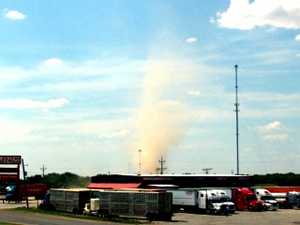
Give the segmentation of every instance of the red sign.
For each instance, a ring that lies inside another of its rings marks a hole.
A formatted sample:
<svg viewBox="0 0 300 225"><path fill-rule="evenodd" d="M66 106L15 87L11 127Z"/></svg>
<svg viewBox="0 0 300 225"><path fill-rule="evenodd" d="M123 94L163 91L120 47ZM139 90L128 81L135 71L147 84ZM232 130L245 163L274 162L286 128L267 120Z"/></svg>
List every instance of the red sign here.
<svg viewBox="0 0 300 225"><path fill-rule="evenodd" d="M3 156L0 155L0 164L21 164L21 156L13 155L9 155L11 156L7 155L5 156L1 155Z"/></svg>

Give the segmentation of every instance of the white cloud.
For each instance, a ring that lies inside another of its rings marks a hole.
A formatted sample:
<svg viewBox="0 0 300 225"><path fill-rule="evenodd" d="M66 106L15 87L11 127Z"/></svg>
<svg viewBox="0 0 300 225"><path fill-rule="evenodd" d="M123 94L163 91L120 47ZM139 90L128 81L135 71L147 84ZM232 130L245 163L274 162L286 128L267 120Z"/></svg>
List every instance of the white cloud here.
<svg viewBox="0 0 300 225"><path fill-rule="evenodd" d="M64 106L70 102L67 99L63 98L59 98L57 99L52 99L45 101L37 101L29 99L24 99L4 100L0 100L0 108L11 109L38 109L47 110L51 109L60 108Z"/></svg>
<svg viewBox="0 0 300 225"><path fill-rule="evenodd" d="M252 102L266 102L264 103L270 102L275 103L279 103L283 102L291 104L291 105L295 103L300 101L300 93L295 93L285 94L281 93L263 92L243 92L245 93L240 93L240 97L243 101ZM233 98L233 94L232 93L230 98Z"/></svg>
<svg viewBox="0 0 300 225"><path fill-rule="evenodd" d="M132 73L138 71L143 71L145 61L141 60L132 60L116 59L112 60L96 59L77 62L78 61L71 61L63 60L57 57L53 57L45 60L39 63L39 65L33 68L29 71L26 72L32 75L53 75L68 76L72 75L81 76L93 76L114 74L127 73Z"/></svg>
<svg viewBox="0 0 300 225"><path fill-rule="evenodd" d="M0 122L0 144L7 143L13 143L22 142L28 139L29 136L33 129L32 125L27 124L29 123L19 122L15 121L17 120L3 119L1 117Z"/></svg>
<svg viewBox="0 0 300 225"><path fill-rule="evenodd" d="M80 134L93 135L94 135L101 139L118 139L126 137L131 133L130 126L130 121L133 122L129 119L125 120L119 119L121 120L99 121L89 121L81 122L76 125L76 129Z"/></svg>
<svg viewBox="0 0 300 225"><path fill-rule="evenodd" d="M228 8L226 11L217 13L217 19L219 26L227 28L246 30L252 29L256 27L269 26L278 28L295 29L300 28L300 1L296 0L256 0L252 1L246 0L231 0Z"/></svg>
<svg viewBox="0 0 300 225"><path fill-rule="evenodd" d="M163 60L141 60L122 58L107 59L99 58L89 60L75 61L64 60L58 57L52 57L42 61L31 67L12 66L0 67L0 77L1 79L0 86L5 87L10 85L14 86L24 79L31 80L30 86L22 86L22 88L36 90L43 90L40 88L45 87L48 91L52 88L55 90L63 90L64 86L69 91L75 91L80 90L81 87L87 90L90 86L92 90L115 89L125 84L128 87L134 88L142 84L138 82L130 82L130 79L122 79L121 76L126 76L137 80L142 79L140 75L145 73L146 65L155 65L158 61L161 62ZM175 63L170 60L164 60L164 63L167 64L171 72L180 76L184 74L184 76L196 74L200 71L208 76L213 75L228 74L231 70L224 69L208 66L200 62L195 62L186 58L186 60L182 60L178 63ZM34 83L35 79L40 80L41 76L51 82L43 83ZM197 79L207 79L203 76L198 76ZM186 82L190 82L192 79L185 79ZM70 82L70 77L72 78ZM66 83L67 80L69 84Z"/></svg>
<svg viewBox="0 0 300 225"><path fill-rule="evenodd" d="M7 83L15 81L21 79L25 78L29 73L29 71L24 68L20 67L1 67L0 70L0 78L1 80L0 85L4 85Z"/></svg>
<svg viewBox="0 0 300 225"><path fill-rule="evenodd" d="M300 42L300 34L299 34L295 37L295 41Z"/></svg>
<svg viewBox="0 0 300 225"><path fill-rule="evenodd" d="M35 92L44 91L67 92L88 91L112 91L118 89L118 85L108 81L98 80L93 80L95 79L87 81L83 80L74 81L62 82L57 82L35 85L28 87L26 90Z"/></svg>
<svg viewBox="0 0 300 225"><path fill-rule="evenodd" d="M269 123L258 127L257 129L259 133L263 140L274 142L275 141L285 141L289 139L289 136L286 129L280 121L274 121Z"/></svg>
<svg viewBox="0 0 300 225"><path fill-rule="evenodd" d="M188 95L195 96L200 96L201 94L201 92L196 90L191 90L187 92Z"/></svg>
<svg viewBox="0 0 300 225"><path fill-rule="evenodd" d="M197 42L199 40L195 37L190 37L185 40L187 44L188 42L189 44Z"/></svg>
<svg viewBox="0 0 300 225"><path fill-rule="evenodd" d="M273 142L279 141L283 142L281 141L285 141L289 139L289 135L286 133L281 133L279 134L268 134L264 136L263 137L264 140Z"/></svg>
<svg viewBox="0 0 300 225"><path fill-rule="evenodd" d="M41 64L41 65L49 67L54 67L63 65L63 60L59 58L51 58L44 60Z"/></svg>
<svg viewBox="0 0 300 225"><path fill-rule="evenodd" d="M225 121L229 121L230 119L234 118L234 114L230 111L225 109L218 108L202 107L200 108L194 109L191 113L191 117L196 120L199 121L206 123L207 122Z"/></svg>
<svg viewBox="0 0 300 225"><path fill-rule="evenodd" d="M280 119L291 118L299 119L300 110L297 104L300 100L300 93L293 93L287 94L283 93L263 92L244 92L239 95L242 104L240 108L240 117L242 120L247 119L267 119L271 117ZM200 107L195 107L190 110L193 115L193 119L207 123L218 121L230 121L234 118L234 114L231 109L231 105L233 108L235 94L221 90L219 92L215 91L212 92L201 89L201 92L196 89L191 89L193 90L187 91L187 95L199 98L200 102L204 100L211 102L221 102L218 106L207 104L206 103ZM282 126L282 129L285 129L280 121L274 121L266 126L267 127L278 127ZM264 126L260 131L265 130Z"/></svg>
<svg viewBox="0 0 300 225"><path fill-rule="evenodd" d="M274 121L270 123L260 127L262 131L267 132L273 131L275 130L279 130L283 128L282 123L279 121Z"/></svg>
<svg viewBox="0 0 300 225"><path fill-rule="evenodd" d="M16 10L10 10L6 12L5 13L5 18L12 20L22 20L26 19L26 15Z"/></svg>
<svg viewBox="0 0 300 225"><path fill-rule="evenodd" d="M286 49L273 50L271 51L266 51L258 53L253 54L253 57L255 57L257 61L265 65L267 65L272 64L270 65L278 64L282 64L288 62L290 62L290 59L294 57L295 51L296 50Z"/></svg>

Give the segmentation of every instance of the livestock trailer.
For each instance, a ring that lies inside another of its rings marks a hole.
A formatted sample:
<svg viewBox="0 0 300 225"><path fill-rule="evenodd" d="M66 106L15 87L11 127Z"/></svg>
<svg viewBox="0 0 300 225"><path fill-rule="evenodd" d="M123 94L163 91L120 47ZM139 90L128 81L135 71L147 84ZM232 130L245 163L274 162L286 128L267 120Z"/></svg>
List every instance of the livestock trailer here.
<svg viewBox="0 0 300 225"><path fill-rule="evenodd" d="M49 201L51 205L55 210L60 211L68 212L77 214L81 214L82 213L86 203L90 202L90 195L91 191L88 189L81 189L75 188L73 189L50 189L50 196Z"/></svg>
<svg viewBox="0 0 300 225"><path fill-rule="evenodd" d="M171 220L172 216L172 194L165 191L156 191L136 190L128 191L124 190L112 191L108 191L94 190L91 197L99 199L100 203L99 213L103 215L116 216L141 217L146 217L150 220Z"/></svg>

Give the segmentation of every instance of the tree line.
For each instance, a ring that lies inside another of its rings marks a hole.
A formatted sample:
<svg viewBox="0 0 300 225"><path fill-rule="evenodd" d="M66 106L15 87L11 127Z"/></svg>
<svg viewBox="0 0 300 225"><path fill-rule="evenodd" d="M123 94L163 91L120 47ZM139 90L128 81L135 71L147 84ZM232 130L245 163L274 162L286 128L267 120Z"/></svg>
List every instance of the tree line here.
<svg viewBox="0 0 300 225"><path fill-rule="evenodd" d="M269 185L288 186L300 186L300 174L290 173L284 173L286 174L280 173L272 173L274 174L257 175L253 175L252 178L254 184L257 185Z"/></svg>
<svg viewBox="0 0 300 225"><path fill-rule="evenodd" d="M90 180L90 177L79 176L79 175L73 173L67 172L61 174L57 173L51 173L44 175L46 176L36 175L27 178L27 182L30 183L40 183L47 184L49 188L70 188L81 187L85 187L89 184Z"/></svg>
<svg viewBox="0 0 300 225"><path fill-rule="evenodd" d="M88 177L80 176L76 174L67 172L61 174L57 173L51 173L47 174L43 177L39 175L32 176L27 178L27 183L42 183L47 184L51 188L63 188L82 187L86 187L90 182L92 178ZM290 186L300 186L300 174L290 173L272 173L274 174L256 175L252 175L252 181L253 185L267 185Z"/></svg>

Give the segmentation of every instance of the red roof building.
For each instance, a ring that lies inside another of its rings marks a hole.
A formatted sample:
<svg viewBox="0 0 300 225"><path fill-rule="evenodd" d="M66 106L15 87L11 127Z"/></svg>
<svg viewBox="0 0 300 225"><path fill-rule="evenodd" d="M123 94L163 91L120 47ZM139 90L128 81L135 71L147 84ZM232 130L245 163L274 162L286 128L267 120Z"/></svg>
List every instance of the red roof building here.
<svg viewBox="0 0 300 225"><path fill-rule="evenodd" d="M87 187L87 188L92 189L132 189L139 188L141 184L142 183L90 183Z"/></svg>

